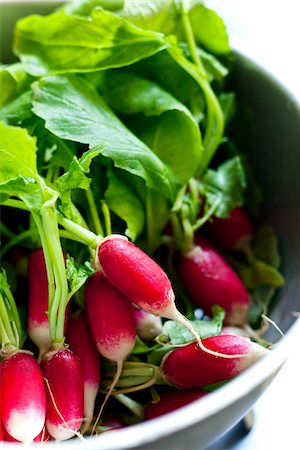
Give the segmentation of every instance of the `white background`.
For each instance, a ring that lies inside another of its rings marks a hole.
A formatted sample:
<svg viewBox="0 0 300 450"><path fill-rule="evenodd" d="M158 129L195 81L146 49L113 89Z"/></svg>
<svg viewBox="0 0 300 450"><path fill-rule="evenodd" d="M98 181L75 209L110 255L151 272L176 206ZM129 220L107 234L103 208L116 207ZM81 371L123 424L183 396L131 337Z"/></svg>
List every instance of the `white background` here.
<svg viewBox="0 0 300 450"><path fill-rule="evenodd" d="M300 99L300 0L207 0L207 4L217 10L224 19L228 29L232 45L245 52L260 63L262 63ZM232 444L228 450L300 450L300 335L298 340L294 345L289 359L279 374L254 407L254 425L252 431L236 444ZM218 450L217 444L211 448Z"/></svg>

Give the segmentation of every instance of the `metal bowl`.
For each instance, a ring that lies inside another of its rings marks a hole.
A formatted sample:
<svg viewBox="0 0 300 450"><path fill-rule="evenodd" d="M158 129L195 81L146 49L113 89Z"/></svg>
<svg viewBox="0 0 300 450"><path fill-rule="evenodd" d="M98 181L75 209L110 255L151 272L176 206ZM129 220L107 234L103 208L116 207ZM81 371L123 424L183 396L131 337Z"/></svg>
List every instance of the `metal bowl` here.
<svg viewBox="0 0 300 450"><path fill-rule="evenodd" d="M250 161L264 194L263 221L271 225L278 235L283 264L282 270L287 283L280 291L271 317L285 333L285 337L280 339L272 352L230 382L204 398L167 415L150 421L81 441L77 440L67 441L61 444L65 448L77 450L148 449L199 449L207 446L238 422L254 404L277 374L288 356L292 342L300 337L300 319L296 320L292 313L300 309L299 293L300 289L300 178L300 106L293 94L271 74L246 55L236 52L236 62L233 78L234 86L239 98L252 109L254 122L251 137ZM1 30L1 56L7 62L12 56L10 49L12 24L20 17L32 13L48 13L58 1L32 1L22 2L2 0L0 4ZM20 448L17 444L4 444L4 448ZM47 443L47 449L57 448L58 444ZM274 334L273 338L278 341L278 334ZM35 444L35 449L43 448Z"/></svg>

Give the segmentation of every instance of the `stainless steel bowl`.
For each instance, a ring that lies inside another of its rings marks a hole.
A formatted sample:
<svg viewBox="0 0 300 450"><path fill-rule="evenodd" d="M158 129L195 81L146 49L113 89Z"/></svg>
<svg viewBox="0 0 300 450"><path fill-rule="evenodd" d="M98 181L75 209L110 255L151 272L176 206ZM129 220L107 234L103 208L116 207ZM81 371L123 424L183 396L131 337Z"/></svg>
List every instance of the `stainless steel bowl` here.
<svg viewBox="0 0 300 450"><path fill-rule="evenodd" d="M197 449L204 448L228 430L244 416L269 385L284 363L289 353L292 344L300 335L300 319L296 320L292 313L300 309L300 137L300 106L293 94L261 66L243 54L236 52L236 66L234 72L234 85L240 99L247 103L254 113L254 123L249 156L253 168L264 194L264 205L263 220L274 227L279 237L280 247L283 263L282 270L287 282L279 293L271 318L276 321L285 334L271 353L214 393L181 409L154 420L115 431L81 441L77 440L68 441L61 444L65 448L77 450L148 449ZM8 60L13 56L10 52L12 24L21 16L31 13L48 13L58 1L34 1L20 2L12 1L0 2L1 32L1 50L2 60ZM4 444L3 448L20 448L15 444ZM47 448L57 448L57 444L48 443ZM273 338L278 341L278 335L274 329ZM35 444L35 449L39 450L41 445Z"/></svg>

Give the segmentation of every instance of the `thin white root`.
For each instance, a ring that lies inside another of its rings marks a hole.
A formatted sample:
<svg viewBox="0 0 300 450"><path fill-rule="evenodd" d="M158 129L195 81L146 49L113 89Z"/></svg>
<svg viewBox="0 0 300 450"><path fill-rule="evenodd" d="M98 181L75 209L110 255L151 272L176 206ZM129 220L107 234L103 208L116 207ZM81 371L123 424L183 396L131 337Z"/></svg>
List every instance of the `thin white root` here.
<svg viewBox="0 0 300 450"><path fill-rule="evenodd" d="M212 350L206 347L203 343L200 336L191 323L176 309L174 310L169 311L172 315L172 317L167 317L172 320L176 320L178 322L186 326L191 333L194 337L197 343L203 352L205 352L214 356L219 357L226 359L244 358L252 356L251 355L251 353L239 354L233 354L231 355L218 352Z"/></svg>
<svg viewBox="0 0 300 450"><path fill-rule="evenodd" d="M282 337L284 337L284 333L283 332L280 328L274 321L264 314L261 315L263 316L261 316L263 320L271 324L279 333Z"/></svg>
<svg viewBox="0 0 300 450"><path fill-rule="evenodd" d="M117 361L117 369L111 384L108 391L102 404L95 422L92 429L91 434L92 436L95 432L97 427L97 425L101 417L103 410L117 383L121 375L123 367L123 361Z"/></svg>
<svg viewBox="0 0 300 450"><path fill-rule="evenodd" d="M72 433L72 435L76 435L77 437L83 441L85 440L81 433L78 431L72 429L69 425L73 422L79 420L77 419L76 419L68 421L65 420L58 407L56 402L48 379L44 377L45 382L49 392L51 400L57 413L62 421L63 425L61 427L62 430Z"/></svg>

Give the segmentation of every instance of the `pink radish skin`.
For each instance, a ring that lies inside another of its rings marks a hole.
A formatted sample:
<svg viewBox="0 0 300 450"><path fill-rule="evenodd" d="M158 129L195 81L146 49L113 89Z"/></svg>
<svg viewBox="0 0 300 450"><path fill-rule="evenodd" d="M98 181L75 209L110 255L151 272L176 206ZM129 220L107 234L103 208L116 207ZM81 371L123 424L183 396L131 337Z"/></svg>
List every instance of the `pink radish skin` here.
<svg viewBox="0 0 300 450"><path fill-rule="evenodd" d="M174 304L174 293L170 282L166 274L158 264L139 248L132 243L122 237L116 235L105 238L100 244L98 248L98 256L101 267L106 278L135 304L144 310L155 315L168 318L173 318L172 313L177 311Z"/></svg>
<svg viewBox="0 0 300 450"><path fill-rule="evenodd" d="M147 420L153 419L160 416L176 410L190 403L203 397L208 394L208 392L194 389L184 390L170 389L159 393L160 398L158 402L155 403L151 402L146 405L144 413L144 419Z"/></svg>
<svg viewBox="0 0 300 450"><path fill-rule="evenodd" d="M30 443L37 437L44 427L46 410L46 396L42 374L39 366L33 355L28 352L18 351L5 357L0 364L1 394L1 412L3 424L8 434L18 441L25 443Z"/></svg>
<svg viewBox="0 0 300 450"><path fill-rule="evenodd" d="M211 353L211 350L205 348L200 337L191 324L177 309L175 303L175 296L170 281L165 273L159 265L140 249L130 242L123 236L113 235L102 240L97 248L98 261L106 278L118 289L125 295L137 306L150 313L176 321L186 326L195 338L200 348L204 351ZM223 355L224 359L229 356Z"/></svg>
<svg viewBox="0 0 300 450"><path fill-rule="evenodd" d="M29 294L28 303L28 313L27 328L28 334L32 341L36 344L39 349L40 358L51 346L51 342L47 312L48 308L48 282L45 262L42 248L38 248L30 254L28 264L28 282L29 280L28 289Z"/></svg>
<svg viewBox="0 0 300 450"><path fill-rule="evenodd" d="M85 303L89 321L94 341L98 350L102 356L117 364L117 370L109 390L101 407L98 417L100 417L105 404L121 374L123 362L131 352L135 344L136 334L132 308L132 305L128 298L126 297L109 282L100 271L89 278L85 287Z"/></svg>
<svg viewBox="0 0 300 450"><path fill-rule="evenodd" d="M221 335L204 339L203 342L206 348L211 349L216 355L212 355L202 350L195 342L173 350L166 354L161 363L161 370L163 378L169 384L181 388L200 388L207 385L231 379L251 365L259 358L268 353L268 350L244 337L231 335ZM238 358L230 358L226 359L216 356L217 353L232 355L240 354L245 356Z"/></svg>
<svg viewBox="0 0 300 450"><path fill-rule="evenodd" d="M241 207L231 211L228 218L222 218L214 217L212 221L207 223L205 227L207 232L214 242L222 249L230 251L235 251L239 250L248 252L249 246L254 233L253 225L249 217L243 208Z"/></svg>
<svg viewBox="0 0 300 450"><path fill-rule="evenodd" d="M69 345L71 350L77 355L80 361L83 378L84 390L84 423L81 432L84 433L88 428L92 420L94 411L96 397L99 389L100 381L100 356L94 342L88 322L87 318L84 312L80 312L80 313L69 318L66 340Z"/></svg>
<svg viewBox="0 0 300 450"><path fill-rule="evenodd" d="M224 323L228 325L244 325L247 321L247 315L250 304L249 295L244 285L236 273L209 241L197 235L196 246L189 252L180 256L177 268L179 277L187 293L195 305L203 309L206 314L210 315L212 306L216 304L220 305L225 310L226 314Z"/></svg>
<svg viewBox="0 0 300 450"><path fill-rule="evenodd" d="M48 283L45 260L42 248L38 248L30 254L28 264L28 278L29 282L28 289L29 293L28 302L28 312L27 329L29 337L39 349L39 356L38 360L40 361L43 354L51 348L51 340L47 313L48 307ZM70 303L66 307L65 322L65 331L67 325L70 309Z"/></svg>
<svg viewBox="0 0 300 450"><path fill-rule="evenodd" d="M162 322L161 318L152 314L135 307L133 309L133 314L135 322L137 335L144 340L151 340L157 337L162 331Z"/></svg>
<svg viewBox="0 0 300 450"><path fill-rule="evenodd" d="M135 343L136 334L131 302L105 278L102 273L98 272L91 276L87 281L85 288L85 303L89 322L96 346L101 355L114 362L123 361L131 352Z"/></svg>
<svg viewBox="0 0 300 450"><path fill-rule="evenodd" d="M47 399L46 420L46 427L50 435L57 440L61 441L72 438L78 431L82 423L84 406L83 391L83 382L79 358L68 348L60 348L47 351L43 356L41 365L45 383Z"/></svg>

